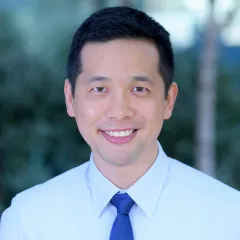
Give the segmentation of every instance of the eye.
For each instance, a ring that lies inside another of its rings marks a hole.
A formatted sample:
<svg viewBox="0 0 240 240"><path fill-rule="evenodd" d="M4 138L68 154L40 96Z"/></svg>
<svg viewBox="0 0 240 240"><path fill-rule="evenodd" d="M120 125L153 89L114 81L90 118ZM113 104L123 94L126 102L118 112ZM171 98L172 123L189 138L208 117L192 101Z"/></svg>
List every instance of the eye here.
<svg viewBox="0 0 240 240"><path fill-rule="evenodd" d="M100 93L107 92L107 89L104 87L96 87L92 88L93 91L97 93Z"/></svg>
<svg viewBox="0 0 240 240"><path fill-rule="evenodd" d="M144 87L138 87L140 86L133 88L133 92L137 92L142 93L149 91L148 89Z"/></svg>

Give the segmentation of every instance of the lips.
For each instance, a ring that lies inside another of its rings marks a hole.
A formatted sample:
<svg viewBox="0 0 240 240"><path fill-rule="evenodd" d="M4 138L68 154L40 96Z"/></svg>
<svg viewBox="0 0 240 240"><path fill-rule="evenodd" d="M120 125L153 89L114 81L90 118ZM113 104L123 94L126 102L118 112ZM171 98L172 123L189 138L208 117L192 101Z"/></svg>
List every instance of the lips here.
<svg viewBox="0 0 240 240"><path fill-rule="evenodd" d="M128 143L135 137L137 133L137 129L128 129L126 130L100 130L101 133L104 138L109 142L115 144L124 144Z"/></svg>
<svg viewBox="0 0 240 240"><path fill-rule="evenodd" d="M136 129L132 129L128 130L116 131L103 131L110 136L115 137L126 137L133 133L133 131Z"/></svg>

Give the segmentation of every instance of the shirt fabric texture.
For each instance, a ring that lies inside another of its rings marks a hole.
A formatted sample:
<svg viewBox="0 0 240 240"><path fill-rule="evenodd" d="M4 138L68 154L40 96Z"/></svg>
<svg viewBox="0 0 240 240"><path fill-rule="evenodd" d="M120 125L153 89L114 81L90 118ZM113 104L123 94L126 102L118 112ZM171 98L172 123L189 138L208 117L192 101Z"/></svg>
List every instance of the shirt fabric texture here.
<svg viewBox="0 0 240 240"><path fill-rule="evenodd" d="M159 150L156 160L150 169L133 185L128 189L122 191L101 174L94 162L91 155L89 161L50 180L24 191L13 198L11 206L2 213L0 228L0 240L109 240L111 229L117 214L116 208L109 202L116 193L126 192L135 202L129 214L135 240L240 240L240 195L238 191L178 161L167 156L158 142Z"/></svg>

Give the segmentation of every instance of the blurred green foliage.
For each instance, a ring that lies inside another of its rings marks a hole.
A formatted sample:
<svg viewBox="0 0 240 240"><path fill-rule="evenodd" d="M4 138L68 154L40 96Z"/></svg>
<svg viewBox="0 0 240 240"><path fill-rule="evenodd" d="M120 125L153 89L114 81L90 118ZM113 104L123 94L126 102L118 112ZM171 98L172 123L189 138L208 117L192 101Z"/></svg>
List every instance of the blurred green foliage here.
<svg viewBox="0 0 240 240"><path fill-rule="evenodd" d="M0 11L0 21L1 25L0 38L0 182L0 213L9 205L12 198L15 194L34 185L38 184L88 160L90 149L81 137L74 121L67 116L65 109L63 90L65 75L65 68L68 50L71 38L76 28L91 10L85 6L86 11L82 11L81 18L75 16L80 15L76 10L77 1L72 1L72 5L65 6L64 1L53 8L54 2L48 4L48 8L43 8L43 0L35 12L29 12L29 8L16 17L16 13L9 11ZM176 53L177 68L175 80L179 83L180 92L172 119L166 122L159 139L168 155L176 158L189 165L194 166L194 140L197 61L196 56L191 49L185 52ZM240 140L239 136L240 130L240 113L239 109L240 101L239 88L233 84L232 79L240 74L239 68L228 70L222 67L218 77L217 126L217 164L218 168L217 177L222 181L240 190L240 163L239 159L240 153ZM21 18L25 25L18 22ZM26 17L34 14L35 18ZM29 28L23 28L26 24Z"/></svg>

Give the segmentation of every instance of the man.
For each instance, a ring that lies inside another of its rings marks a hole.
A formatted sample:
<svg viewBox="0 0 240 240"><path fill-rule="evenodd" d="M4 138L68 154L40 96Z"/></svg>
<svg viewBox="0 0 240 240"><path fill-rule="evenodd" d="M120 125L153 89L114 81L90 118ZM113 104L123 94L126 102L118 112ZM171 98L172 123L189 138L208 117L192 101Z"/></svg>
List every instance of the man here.
<svg viewBox="0 0 240 240"><path fill-rule="evenodd" d="M63 174L19 194L14 198L10 207L3 213L0 234L0 240L77 240L81 239L88 240L134 240L164 239L171 240L214 240L238 240L240 235L240 202L239 192L177 161L166 156L160 144L157 140L162 128L163 122L171 116L178 90L177 84L173 82L174 64L173 54L168 32L160 25L141 11L125 7L105 8L91 15L79 28L73 38L68 61L68 78L65 82L64 91L68 115L75 118L80 132L92 150L90 161Z"/></svg>

